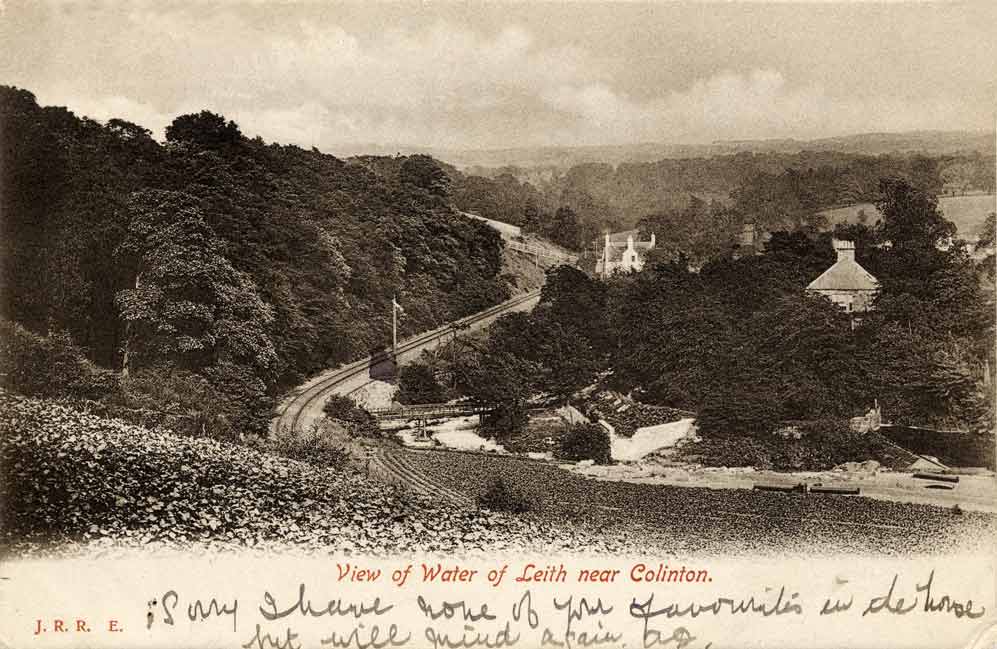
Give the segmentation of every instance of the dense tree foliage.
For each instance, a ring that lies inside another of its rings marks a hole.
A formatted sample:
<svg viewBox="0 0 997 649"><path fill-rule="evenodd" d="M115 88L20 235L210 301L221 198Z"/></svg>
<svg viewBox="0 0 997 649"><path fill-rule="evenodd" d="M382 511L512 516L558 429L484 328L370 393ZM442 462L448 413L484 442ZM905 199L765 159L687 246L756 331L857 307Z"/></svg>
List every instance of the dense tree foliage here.
<svg viewBox="0 0 997 649"><path fill-rule="evenodd" d="M498 320L486 346L451 370L459 389L500 407L501 425L522 426L527 402L539 392L558 402L601 375L648 401L698 411L713 430L751 431L774 419L840 417L860 411L877 397L893 420L966 426L994 416L981 381L995 370L993 256L977 261L938 210L935 194L957 181L971 186L984 157L862 156L838 153L759 153L642 163L577 165L562 176L520 180L508 169L493 178L466 174L426 156L342 159L245 137L237 124L209 111L177 117L160 145L144 127L114 118L103 125L56 107L41 108L27 91L5 87L0 89L4 165L0 169L0 283L4 288L0 314L15 333L2 361L26 370L4 378L40 395L46 383L91 399L102 390L122 407L202 414L230 433L263 429L274 394L318 370L384 347L390 332L392 296L405 305L400 334L410 334L480 310L507 297L498 232L452 208L525 226L576 250L585 248L605 229L636 223L657 235L658 246L643 273L602 284L569 267L552 270L536 311ZM856 240L858 260L881 281L875 310L853 332L847 315L803 288L835 259L819 210L854 201L875 201L881 220L836 228L836 235ZM732 259L729 248L742 223L749 221L774 232L764 255ZM993 238L992 220L977 246L984 251ZM109 381L100 368L125 372Z"/></svg>
<svg viewBox="0 0 997 649"><path fill-rule="evenodd" d="M775 234L765 256L710 263L697 276L679 267L657 267L622 288L628 296L619 302L628 306L616 324L620 339L613 365L616 380L639 387L650 401L701 411L707 429L753 431L779 420L857 415L877 398L893 421L975 427L993 411L982 393L985 364L993 365L993 309L980 280L980 270L961 245L947 245L955 229L939 214L934 196L901 180L886 180L881 186L883 220L876 228L854 227L837 234L850 234L859 241L859 260L881 282L875 310L852 332L846 315L825 299L804 294L804 286L833 262L827 234L811 238L800 232ZM653 324L631 324L643 308Z"/></svg>
<svg viewBox="0 0 997 649"><path fill-rule="evenodd" d="M984 383L988 368L994 368L994 291L984 279L991 266L973 261L964 245L951 239L955 228L940 215L933 195L902 180L888 179L880 185L882 221L877 226L857 225L837 229L836 235L856 240L859 261L880 280L876 309L858 322L828 299L805 291L807 285L836 261L830 234L798 230L774 232L761 256L720 256L692 271L686 259L651 261L643 272L601 283L565 266L549 272L540 303L533 313L502 317L489 331L489 346L523 360L518 385L530 385L561 402L606 372L611 385L648 403L698 412L700 430L709 435L768 433L781 422L843 419L864 413L877 399L892 422L979 429L993 424L993 406Z"/></svg>
<svg viewBox="0 0 997 649"><path fill-rule="evenodd" d="M694 275L678 265L661 266L620 285L613 328L618 338L612 362L615 382L621 387L630 386L646 401L702 412L706 430L716 421L718 427L741 432L753 431L779 420L839 415L871 398L862 391L867 383L863 358L852 334L848 316L825 299L805 294L802 287L821 270L811 271L808 256L792 256L793 247L783 246L766 256L713 263Z"/></svg>
<svg viewBox="0 0 997 649"><path fill-rule="evenodd" d="M451 169L452 185L452 199L458 208L488 218L525 227L536 227L539 222L539 216L544 199L536 188L528 182L522 183L509 173L499 174L492 178L474 175L465 175Z"/></svg>
<svg viewBox="0 0 997 649"><path fill-rule="evenodd" d="M427 363L416 362L404 366L399 370L397 400L404 404L421 404L438 403L445 400L445 389L437 380L432 366Z"/></svg>
<svg viewBox="0 0 997 649"><path fill-rule="evenodd" d="M988 290L988 295L992 298L997 268L995 268L995 256L994 251L997 246L997 213L990 213L981 229L979 237L974 247L974 252L983 254L979 264L985 278L985 286Z"/></svg>
<svg viewBox="0 0 997 649"><path fill-rule="evenodd" d="M702 158L680 158L618 164L585 163L543 174L534 169L501 168L488 177L451 172L455 184L454 201L461 207L550 236L559 235L558 210L569 207L578 224L563 244L576 249L586 249L602 232L637 227L656 234L662 261L683 256L696 265L727 252L744 222L755 222L761 230L820 229L828 225L819 213L825 209L862 202L875 202L883 197L880 178L900 178L929 194L993 191L993 156L974 153L928 157L920 154L865 155L824 150L798 152L746 152Z"/></svg>
<svg viewBox="0 0 997 649"><path fill-rule="evenodd" d="M487 432L502 436L522 430L528 422L528 401L538 391L542 368L536 363L501 348L501 339L490 340L490 347L479 356L464 357L456 368L457 386L462 393L478 401L494 405L495 409L482 419L482 429Z"/></svg>
<svg viewBox="0 0 997 649"><path fill-rule="evenodd" d="M689 199L689 203L685 208L652 213L643 217L638 224L639 229L647 235L654 232L657 246L649 252L652 263L657 263L684 260L687 264L700 265L711 259L728 254L742 228L744 216L715 199L709 203L693 195Z"/></svg>
<svg viewBox="0 0 997 649"><path fill-rule="evenodd" d="M483 423L486 430L502 434L518 431L527 423L527 408L531 400L539 399L548 403L563 403L575 392L589 383L595 375L605 367L609 342L613 337L606 327L607 290L604 285L572 267L560 266L549 269L538 306L530 313L514 313L501 317L489 327L485 345L457 359L453 371L457 377L457 389L464 394L498 407Z"/></svg>
<svg viewBox="0 0 997 649"><path fill-rule="evenodd" d="M450 192L450 179L439 163L429 156L423 155L414 155L406 158L402 163L399 170L399 178L403 183L412 185L439 197L447 197Z"/></svg>
<svg viewBox="0 0 997 649"><path fill-rule="evenodd" d="M174 120L166 129L165 135L168 142L185 142L205 147L212 148L236 144L243 138L239 127L231 120L227 122L223 116L207 111L201 111L200 113L183 115Z"/></svg>
<svg viewBox="0 0 997 649"><path fill-rule="evenodd" d="M502 262L501 238L493 228L455 213L448 200L449 177L444 166L424 156L343 161L322 153L245 138L236 124L208 111L180 116L168 127L166 143L158 144L143 127L115 119L104 125L56 107L40 108L30 92L0 87L0 119L4 135L1 185L0 280L4 288L0 315L38 334L61 331L96 364L116 370L128 368L132 383L150 375L187 376L206 381L216 401L240 406L229 414L241 430L263 430L273 395L316 371L383 347L390 337L392 295L407 307L399 332L405 336L469 314L505 299L510 289L499 275Z"/></svg>
<svg viewBox="0 0 997 649"><path fill-rule="evenodd" d="M4 377L5 386L23 394L53 397L75 394L85 398L97 398L117 388L118 377L115 373L97 367L86 358L65 332L54 332L48 336L40 336L11 321L0 320L0 376Z"/></svg>
<svg viewBox="0 0 997 649"><path fill-rule="evenodd" d="M592 424L577 424L568 431L562 440L558 452L558 457L568 460L575 461L591 460L598 464L611 464L611 446L608 432L598 425Z"/></svg>
<svg viewBox="0 0 997 649"><path fill-rule="evenodd" d="M261 300L251 279L245 274L235 270L221 252L218 238L206 223L195 200L179 192L147 190L133 193L126 210L129 219L128 232L117 251L121 265L134 268L134 286L117 292L117 303L125 328L123 368L126 373L134 367L162 365L197 370L224 364L244 365L259 378L262 387L275 379L277 359L270 337L274 318L272 308Z"/></svg>

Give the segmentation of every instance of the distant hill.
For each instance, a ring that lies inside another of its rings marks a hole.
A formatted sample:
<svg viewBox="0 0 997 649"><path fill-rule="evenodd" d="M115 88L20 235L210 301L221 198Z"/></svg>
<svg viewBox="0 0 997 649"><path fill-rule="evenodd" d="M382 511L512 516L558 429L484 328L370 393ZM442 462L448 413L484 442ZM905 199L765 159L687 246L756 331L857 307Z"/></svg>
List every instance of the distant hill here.
<svg viewBox="0 0 997 649"><path fill-rule="evenodd" d="M995 151L995 133L989 132L940 131L916 131L899 133L874 133L808 140L786 139L717 141L710 144L647 143L607 146L524 147L488 150L414 149L399 147L401 153L428 153L461 169L472 171L476 168L498 168L505 167L566 169L579 164L599 162L615 165L626 162L646 162L668 159L692 158L734 154L742 152L795 153L802 151L830 151L870 155L909 153L921 153L932 156L974 152L991 156Z"/></svg>
<svg viewBox="0 0 997 649"><path fill-rule="evenodd" d="M914 131L898 133L871 133L810 140L781 139L767 140L720 141L716 145L731 147L737 150L762 151L772 151L792 153L803 150L832 151L870 155L909 153L919 153L932 156L977 152L991 155L995 150L995 133L989 132L942 131Z"/></svg>

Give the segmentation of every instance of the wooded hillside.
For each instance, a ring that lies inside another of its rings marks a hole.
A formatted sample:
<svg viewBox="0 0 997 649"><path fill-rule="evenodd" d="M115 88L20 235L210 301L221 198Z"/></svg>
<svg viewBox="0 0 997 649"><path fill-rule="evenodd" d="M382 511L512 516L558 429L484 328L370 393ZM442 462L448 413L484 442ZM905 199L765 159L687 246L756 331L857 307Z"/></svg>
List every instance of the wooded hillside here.
<svg viewBox="0 0 997 649"><path fill-rule="evenodd" d="M865 413L877 400L890 422L975 431L992 430L994 418L991 373L995 365L993 256L976 261L965 244L943 245L956 229L939 211L936 197L900 179L882 179L878 207L884 216L880 224L839 227L835 233L775 232L761 254L718 257L693 271L682 257L677 261L651 257L641 272L614 275L606 283L564 266L550 271L538 306L531 314L506 315L491 326L480 356L503 361L485 366L474 354L456 368L459 388L478 399L507 405L509 423L538 393L560 403L599 380L645 403L696 412L700 432L711 436L765 435L788 422L842 420ZM835 262L832 236L855 241L858 261L880 282L873 310L857 320L827 298L807 291L805 287ZM993 215L989 230L981 245L993 245Z"/></svg>
<svg viewBox="0 0 997 649"><path fill-rule="evenodd" d="M42 335L63 331L98 366L124 371L122 386L129 402L196 412L211 407L232 431L262 431L274 394L315 371L365 354L389 341L392 296L406 307L400 334L410 334L477 311L507 298L509 288L500 276L502 239L492 228L454 212L438 164L424 155L395 161L402 173L380 173L371 165L246 137L235 123L208 111L177 117L159 144L144 127L114 118L103 125L60 107L40 107L29 91L0 86L0 125L3 153L0 200L3 298L0 315ZM3 365L23 365L34 340L26 334L4 342Z"/></svg>
<svg viewBox="0 0 997 649"><path fill-rule="evenodd" d="M659 243L672 247L698 248L701 262L726 250L743 222L749 221L766 230L821 229L828 225L819 212L832 207L881 200L880 178L902 178L918 188L936 195L994 191L992 150L985 152L966 152L929 155L912 152L872 155L832 150L777 151L746 151L709 157L676 157L644 162L588 162L561 169L544 168L547 178L536 169L509 167L454 175L454 200L462 209L477 210L483 215L564 239L566 217L573 224L568 233L576 240L561 242L577 249L588 246L604 231L638 227L656 233Z"/></svg>

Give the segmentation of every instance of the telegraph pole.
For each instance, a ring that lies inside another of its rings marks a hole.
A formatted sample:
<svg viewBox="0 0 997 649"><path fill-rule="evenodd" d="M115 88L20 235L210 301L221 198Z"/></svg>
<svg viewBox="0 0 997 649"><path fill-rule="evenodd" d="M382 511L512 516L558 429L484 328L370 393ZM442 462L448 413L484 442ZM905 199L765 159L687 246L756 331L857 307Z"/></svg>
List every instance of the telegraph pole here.
<svg viewBox="0 0 997 649"><path fill-rule="evenodd" d="M392 354L393 358L397 358L397 313L399 306L396 300L396 296L393 294L392 303Z"/></svg>

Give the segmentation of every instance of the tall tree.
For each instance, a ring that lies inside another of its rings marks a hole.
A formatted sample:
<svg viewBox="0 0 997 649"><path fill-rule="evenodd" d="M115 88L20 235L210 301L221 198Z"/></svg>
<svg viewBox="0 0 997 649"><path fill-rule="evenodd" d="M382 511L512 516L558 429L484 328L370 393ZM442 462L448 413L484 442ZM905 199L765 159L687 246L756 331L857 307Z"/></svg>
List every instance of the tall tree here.
<svg viewBox="0 0 997 649"><path fill-rule="evenodd" d="M205 222L198 202L187 194L158 190L147 190L133 195L129 203L129 231L118 252L129 260L134 270L134 286L119 292L117 299L127 331L124 369L126 373L134 367L159 365L195 370L219 363L250 366L268 384L275 378L276 355L267 331L273 320L273 310L261 300L250 278L234 269L222 254L214 233Z"/></svg>
<svg viewBox="0 0 997 649"><path fill-rule="evenodd" d="M210 148L215 148L236 143L243 137L237 124L233 121L228 121L221 115L203 109L200 113L182 115L176 118L166 129L166 138L167 142L190 143Z"/></svg>
<svg viewBox="0 0 997 649"><path fill-rule="evenodd" d="M953 223L945 219L938 209L937 197L901 179L883 179L880 184L881 199L877 203L877 207L883 216L879 228L880 239L899 249L911 248L923 253L932 249L936 249L955 235L956 229Z"/></svg>
<svg viewBox="0 0 997 649"><path fill-rule="evenodd" d="M441 197L449 196L451 183L450 179L438 162L428 155L411 155L402 163L399 175L401 182L418 187L434 195Z"/></svg>

